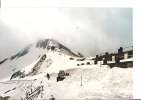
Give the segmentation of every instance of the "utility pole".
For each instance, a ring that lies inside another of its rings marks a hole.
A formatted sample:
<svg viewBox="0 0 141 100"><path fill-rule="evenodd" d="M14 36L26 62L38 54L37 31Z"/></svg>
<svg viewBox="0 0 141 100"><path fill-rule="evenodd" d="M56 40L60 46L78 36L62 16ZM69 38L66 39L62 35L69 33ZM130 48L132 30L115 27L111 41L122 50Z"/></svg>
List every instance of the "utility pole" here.
<svg viewBox="0 0 141 100"><path fill-rule="evenodd" d="M43 94L44 88L43 90L44 86L42 84L40 89L41 93L41 98L43 98Z"/></svg>
<svg viewBox="0 0 141 100"><path fill-rule="evenodd" d="M100 68L101 66L101 60L100 62Z"/></svg>
<svg viewBox="0 0 141 100"><path fill-rule="evenodd" d="M79 86L83 86L82 81L82 70L81 72L81 85Z"/></svg>
<svg viewBox="0 0 141 100"><path fill-rule="evenodd" d="M42 99L43 97L44 86L42 80L41 82L40 93Z"/></svg>

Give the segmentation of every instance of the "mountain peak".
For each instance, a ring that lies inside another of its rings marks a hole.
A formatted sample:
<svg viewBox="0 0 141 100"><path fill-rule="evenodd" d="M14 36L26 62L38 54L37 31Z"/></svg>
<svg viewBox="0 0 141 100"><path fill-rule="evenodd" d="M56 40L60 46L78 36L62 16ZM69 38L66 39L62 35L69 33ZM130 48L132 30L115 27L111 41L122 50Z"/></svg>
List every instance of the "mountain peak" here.
<svg viewBox="0 0 141 100"><path fill-rule="evenodd" d="M59 51L64 53L67 54L75 56L78 56L74 53L68 48L54 39L43 39L38 41L37 40L36 47L37 48L41 48L54 51Z"/></svg>
<svg viewBox="0 0 141 100"><path fill-rule="evenodd" d="M9 59L12 60L16 59L14 58L19 58L28 54L29 53L33 52L37 49L44 49L45 53L47 51L53 51L60 52L60 53L72 56L82 57L80 56L82 55L76 54L73 52L68 48L62 44L57 41L53 39L43 39L41 40L40 40L34 43L29 45L22 49L20 51L8 58ZM8 60L6 58L6 60L2 60L1 63L2 65L3 61L4 61Z"/></svg>
<svg viewBox="0 0 141 100"><path fill-rule="evenodd" d="M54 47L52 46L57 47L61 46L59 45L60 43L53 39L44 39L37 41L36 46L38 48L45 48L43 49L47 48L45 49L50 49L50 47Z"/></svg>

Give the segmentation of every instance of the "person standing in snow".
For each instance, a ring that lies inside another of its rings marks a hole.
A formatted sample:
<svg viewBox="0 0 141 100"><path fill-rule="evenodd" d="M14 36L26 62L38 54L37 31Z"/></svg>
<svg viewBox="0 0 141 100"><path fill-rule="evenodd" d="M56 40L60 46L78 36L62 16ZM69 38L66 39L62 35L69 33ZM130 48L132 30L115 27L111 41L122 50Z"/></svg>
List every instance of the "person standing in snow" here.
<svg viewBox="0 0 141 100"><path fill-rule="evenodd" d="M47 72L47 77L49 81L50 77L50 76Z"/></svg>
<svg viewBox="0 0 141 100"><path fill-rule="evenodd" d="M52 94L50 99L49 97L49 100L55 100L54 96Z"/></svg>

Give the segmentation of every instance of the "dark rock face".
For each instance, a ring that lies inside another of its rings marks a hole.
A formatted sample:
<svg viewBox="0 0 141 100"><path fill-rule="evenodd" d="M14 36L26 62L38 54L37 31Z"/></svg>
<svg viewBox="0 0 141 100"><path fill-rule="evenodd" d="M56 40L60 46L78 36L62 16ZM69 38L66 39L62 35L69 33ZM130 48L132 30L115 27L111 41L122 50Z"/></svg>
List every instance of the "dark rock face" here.
<svg viewBox="0 0 141 100"><path fill-rule="evenodd" d="M47 47L49 40L47 39L43 40L39 40L36 44L36 47L39 48L45 48L43 49L47 48Z"/></svg>
<svg viewBox="0 0 141 100"><path fill-rule="evenodd" d="M22 50L16 54L10 57L10 60L12 60L16 58L19 58L27 54L28 53L31 46L32 45L30 45L26 47Z"/></svg>
<svg viewBox="0 0 141 100"><path fill-rule="evenodd" d="M22 72L20 71L16 71L18 72L13 73L10 79L10 80L17 77L22 78L26 77L24 76L26 75Z"/></svg>
<svg viewBox="0 0 141 100"><path fill-rule="evenodd" d="M69 49L65 46L53 39L43 39L45 40L40 40L36 43L36 47L39 48L41 48L54 51L58 49L61 51L65 51L69 54L75 56L79 56L74 53Z"/></svg>
<svg viewBox="0 0 141 100"><path fill-rule="evenodd" d="M39 69L40 69L40 67L46 58L46 54L45 54L40 58L39 62L36 63L32 70L31 75L36 75L37 74Z"/></svg>
<svg viewBox="0 0 141 100"><path fill-rule="evenodd" d="M56 48L60 49L64 46L62 45L58 42L53 39L43 39L45 40L40 40L36 43L36 47L38 48L49 49L47 50L51 49L54 50Z"/></svg>
<svg viewBox="0 0 141 100"><path fill-rule="evenodd" d="M10 96L6 96L4 97L0 96L0 100L9 100L10 98Z"/></svg>
<svg viewBox="0 0 141 100"><path fill-rule="evenodd" d="M3 59L5 60L0 61L0 64L2 64L9 59L7 58Z"/></svg>

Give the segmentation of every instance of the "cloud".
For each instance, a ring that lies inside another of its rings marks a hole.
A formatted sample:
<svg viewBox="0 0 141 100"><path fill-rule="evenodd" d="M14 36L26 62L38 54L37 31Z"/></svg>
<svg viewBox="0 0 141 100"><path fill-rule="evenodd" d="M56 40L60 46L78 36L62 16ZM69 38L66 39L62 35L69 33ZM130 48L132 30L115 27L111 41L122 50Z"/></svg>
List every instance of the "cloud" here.
<svg viewBox="0 0 141 100"><path fill-rule="evenodd" d="M26 43L22 40L21 40L17 37L15 36L14 31L15 30L13 30L9 27L6 25L0 20L0 60L1 60L16 53L18 52L16 51L18 51L26 45Z"/></svg>
<svg viewBox="0 0 141 100"><path fill-rule="evenodd" d="M132 9L130 8L21 8L19 9L13 8L11 9L4 9L0 11L1 16L0 17L0 35L1 49L2 47L5 52L10 52L10 49L15 48L13 51L20 48L29 43L37 40L40 38L53 38L59 41L71 49L75 51L79 51L88 56L92 55L93 56L98 53L99 53L111 50L116 49L120 46L125 46L132 45ZM10 43L14 46L11 48L9 44ZM4 50L7 48L7 51Z"/></svg>

